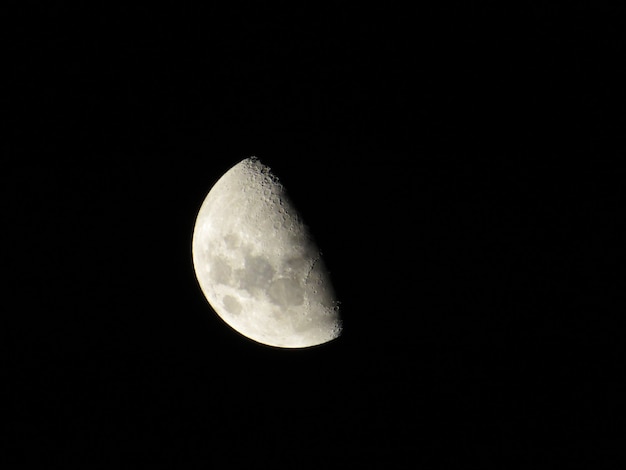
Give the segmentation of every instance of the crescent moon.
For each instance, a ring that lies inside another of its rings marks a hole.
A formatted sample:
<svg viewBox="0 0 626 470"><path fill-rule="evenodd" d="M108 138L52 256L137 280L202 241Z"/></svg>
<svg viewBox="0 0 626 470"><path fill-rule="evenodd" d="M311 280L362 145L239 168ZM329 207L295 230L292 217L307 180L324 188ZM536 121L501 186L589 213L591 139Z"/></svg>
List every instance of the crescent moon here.
<svg viewBox="0 0 626 470"><path fill-rule="evenodd" d="M338 305L321 253L278 178L254 156L243 160L228 171L215 183L202 204L196 219L192 242L192 256L195 273L201 289L213 309L228 325L243 335L262 344L284 348L303 348L326 343L340 336L342 328Z"/></svg>

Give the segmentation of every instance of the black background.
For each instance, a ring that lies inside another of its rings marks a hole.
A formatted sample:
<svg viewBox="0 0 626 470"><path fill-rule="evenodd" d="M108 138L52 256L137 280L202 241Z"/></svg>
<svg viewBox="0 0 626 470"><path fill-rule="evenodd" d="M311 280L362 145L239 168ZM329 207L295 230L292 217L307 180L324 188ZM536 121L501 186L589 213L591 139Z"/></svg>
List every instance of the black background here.
<svg viewBox="0 0 626 470"><path fill-rule="evenodd" d="M328 6L299 2L277 8L256 4L213 8L180 4L78 7L25 3L3 15L2 163L1 172L3 315L8 347L9 468L76 466L82 468L325 468L335 464L384 468L562 468L575 464L588 468L615 468L623 456L624 423L618 407L624 392L623 260L618 251L619 223L623 220L624 84L623 8L605 8L594 2L527 2L518 8L503 8L500 2L447 2L434 7ZM198 288L191 262L191 236L197 210L214 182L236 162L255 154L281 178L325 254L342 307L345 331L338 341L306 350L282 350L258 345L230 329L213 312Z"/></svg>

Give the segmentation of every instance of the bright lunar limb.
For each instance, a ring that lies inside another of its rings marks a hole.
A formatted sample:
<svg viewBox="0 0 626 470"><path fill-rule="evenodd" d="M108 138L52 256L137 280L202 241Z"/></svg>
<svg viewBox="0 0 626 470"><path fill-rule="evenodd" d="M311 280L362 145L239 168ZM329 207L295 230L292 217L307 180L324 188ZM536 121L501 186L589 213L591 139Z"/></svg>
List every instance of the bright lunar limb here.
<svg viewBox="0 0 626 470"><path fill-rule="evenodd" d="M222 176L209 192L201 207L196 220L192 243L192 255L195 272L202 291L213 308L226 323L248 338L267 345L286 348L302 348L321 344L337 338L341 332L341 321L334 292L320 252L299 215L288 198L283 186L273 173L255 157L241 161Z"/></svg>

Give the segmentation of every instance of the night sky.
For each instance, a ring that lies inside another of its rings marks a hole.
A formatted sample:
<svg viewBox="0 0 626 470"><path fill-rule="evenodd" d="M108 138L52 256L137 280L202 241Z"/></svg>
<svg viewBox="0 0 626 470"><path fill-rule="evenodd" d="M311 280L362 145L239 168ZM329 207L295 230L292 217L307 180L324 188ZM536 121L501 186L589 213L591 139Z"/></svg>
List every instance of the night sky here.
<svg viewBox="0 0 626 470"><path fill-rule="evenodd" d="M260 4L219 8L156 4L120 8L54 6L22 5L4 16L1 118L0 210L2 214L3 328L6 334L9 446L6 468L291 468L466 468L619 468L626 431L618 402L624 397L623 259L616 248L623 214L624 172L616 161L625 150L623 10L572 1L565 7L537 1L506 10L496 2L449 2L436 8L322 7L314 3L270 9ZM337 341L304 350L284 350L260 345L236 333L214 313L198 287L191 260L191 237L196 215L211 186L233 165L254 154L280 178L322 250L342 308L345 332Z"/></svg>

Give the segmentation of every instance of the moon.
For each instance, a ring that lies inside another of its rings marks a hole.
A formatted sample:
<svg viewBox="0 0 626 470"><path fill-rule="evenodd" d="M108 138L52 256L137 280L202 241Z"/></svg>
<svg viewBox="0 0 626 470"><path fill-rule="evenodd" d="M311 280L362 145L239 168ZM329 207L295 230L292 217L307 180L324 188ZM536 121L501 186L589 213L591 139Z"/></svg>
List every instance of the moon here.
<svg viewBox="0 0 626 470"><path fill-rule="evenodd" d="M342 326L338 305L321 252L278 178L254 156L243 160L226 172L214 185L203 202L196 219L192 241L192 254L194 270L201 289L209 303L224 322L241 334L259 343L282 348L304 348L325 343L340 337Z"/></svg>

